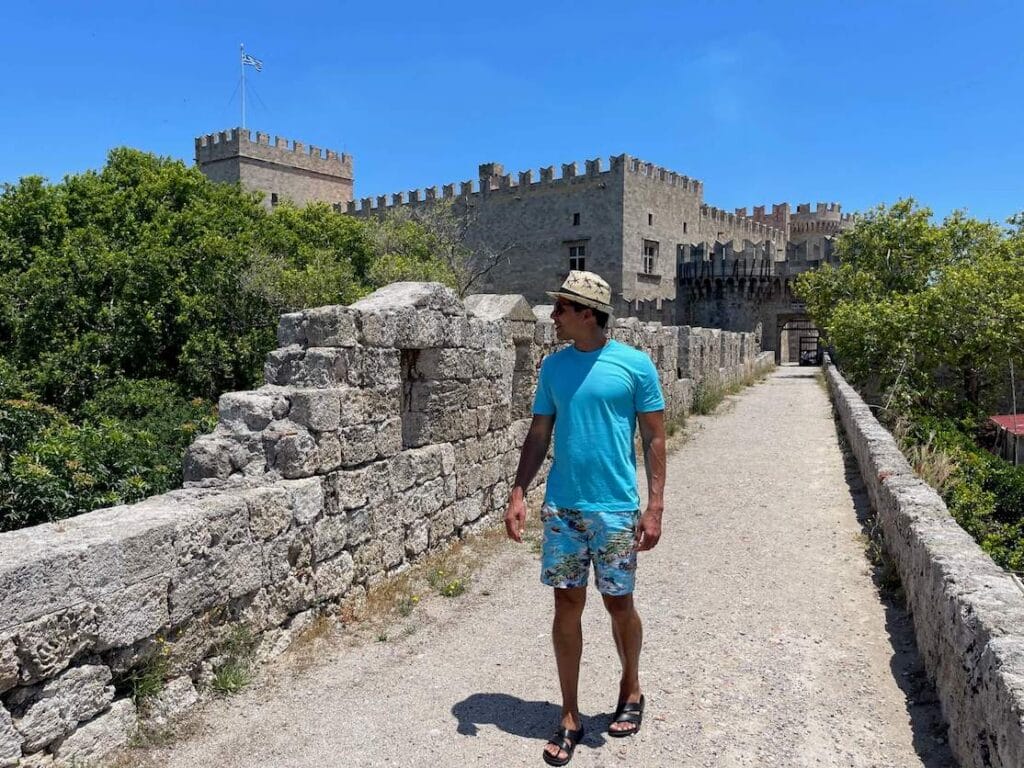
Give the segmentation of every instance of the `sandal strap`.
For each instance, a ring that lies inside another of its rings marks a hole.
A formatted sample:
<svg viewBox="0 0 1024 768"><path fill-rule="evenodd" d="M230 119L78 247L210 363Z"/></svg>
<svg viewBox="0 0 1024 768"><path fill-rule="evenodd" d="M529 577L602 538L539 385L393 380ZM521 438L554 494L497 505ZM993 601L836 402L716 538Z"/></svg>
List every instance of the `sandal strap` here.
<svg viewBox="0 0 1024 768"><path fill-rule="evenodd" d="M570 754L582 739L584 732L583 728L572 730L565 727L560 727L548 742L549 743Z"/></svg>
<svg viewBox="0 0 1024 768"><path fill-rule="evenodd" d="M645 700L642 696L639 702L620 702L617 707L613 715L613 722L639 723L642 718L645 705Z"/></svg>

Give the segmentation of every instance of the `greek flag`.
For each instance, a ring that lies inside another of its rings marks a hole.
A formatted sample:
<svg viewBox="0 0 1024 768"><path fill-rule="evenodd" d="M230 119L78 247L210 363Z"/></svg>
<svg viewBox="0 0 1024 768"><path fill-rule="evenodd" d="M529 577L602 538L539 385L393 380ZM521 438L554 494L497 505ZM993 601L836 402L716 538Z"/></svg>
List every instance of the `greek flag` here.
<svg viewBox="0 0 1024 768"><path fill-rule="evenodd" d="M255 68L257 72L262 71L262 62L249 54L243 54L242 59L242 64L251 66Z"/></svg>

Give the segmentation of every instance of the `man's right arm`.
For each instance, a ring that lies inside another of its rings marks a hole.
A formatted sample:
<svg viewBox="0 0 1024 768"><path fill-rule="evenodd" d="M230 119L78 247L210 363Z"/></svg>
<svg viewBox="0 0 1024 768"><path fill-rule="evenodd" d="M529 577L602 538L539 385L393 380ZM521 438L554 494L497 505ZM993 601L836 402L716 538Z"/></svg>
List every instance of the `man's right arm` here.
<svg viewBox="0 0 1024 768"><path fill-rule="evenodd" d="M535 414L522 448L514 485L511 492L505 517L506 531L509 538L521 543L527 515L526 498L527 490L540 468L547 454L555 419L554 415L539 415Z"/></svg>

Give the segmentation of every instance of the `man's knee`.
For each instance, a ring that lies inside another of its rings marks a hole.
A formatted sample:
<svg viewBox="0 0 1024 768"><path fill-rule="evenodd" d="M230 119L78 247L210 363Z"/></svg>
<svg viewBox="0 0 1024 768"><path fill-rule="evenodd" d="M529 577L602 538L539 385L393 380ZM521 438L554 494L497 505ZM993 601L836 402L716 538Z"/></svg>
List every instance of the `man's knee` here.
<svg viewBox="0 0 1024 768"><path fill-rule="evenodd" d="M615 618L628 616L632 614L635 610L632 594L618 596L606 595L602 595L603 602L608 612Z"/></svg>
<svg viewBox="0 0 1024 768"><path fill-rule="evenodd" d="M554 589L554 601L556 614L563 615L579 613L581 614L584 609L586 601L586 587L577 587L575 588L558 588Z"/></svg>

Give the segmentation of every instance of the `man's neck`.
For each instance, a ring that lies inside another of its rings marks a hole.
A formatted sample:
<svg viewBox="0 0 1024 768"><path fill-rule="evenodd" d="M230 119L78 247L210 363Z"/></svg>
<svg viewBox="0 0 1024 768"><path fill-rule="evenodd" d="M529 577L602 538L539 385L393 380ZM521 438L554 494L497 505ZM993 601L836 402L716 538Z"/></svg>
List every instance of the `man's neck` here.
<svg viewBox="0 0 1024 768"><path fill-rule="evenodd" d="M591 352L601 348L608 342L603 329L600 329L599 332L584 339L576 339L573 344L575 349L582 352Z"/></svg>

